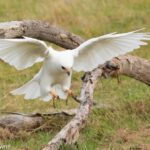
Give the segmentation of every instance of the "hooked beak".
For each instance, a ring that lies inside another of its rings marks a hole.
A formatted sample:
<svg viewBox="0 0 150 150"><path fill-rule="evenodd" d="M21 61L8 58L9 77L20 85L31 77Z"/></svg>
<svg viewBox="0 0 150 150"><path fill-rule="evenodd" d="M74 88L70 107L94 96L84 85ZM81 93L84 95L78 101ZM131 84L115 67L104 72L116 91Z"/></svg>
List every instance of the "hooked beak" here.
<svg viewBox="0 0 150 150"><path fill-rule="evenodd" d="M63 67L65 66L61 66L61 68L65 71L68 76L72 75L71 74L71 68L68 68L70 69Z"/></svg>
<svg viewBox="0 0 150 150"><path fill-rule="evenodd" d="M70 76L71 72L71 70L66 68L65 69L65 70L68 76Z"/></svg>
<svg viewBox="0 0 150 150"><path fill-rule="evenodd" d="M71 72L70 74L70 71L66 70L67 75L70 76Z"/></svg>

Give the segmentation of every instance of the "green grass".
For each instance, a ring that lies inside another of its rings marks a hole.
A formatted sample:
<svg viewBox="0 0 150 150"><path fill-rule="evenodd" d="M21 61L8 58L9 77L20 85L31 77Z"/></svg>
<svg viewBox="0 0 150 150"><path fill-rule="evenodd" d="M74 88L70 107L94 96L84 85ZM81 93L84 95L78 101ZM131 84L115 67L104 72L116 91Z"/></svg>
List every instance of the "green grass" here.
<svg viewBox="0 0 150 150"><path fill-rule="evenodd" d="M56 1L48 0L28 0L24 1L18 0L0 0L0 22L7 21L29 19L36 19L48 21L50 23L80 35L86 39L95 36L111 32L122 32L139 29L140 28L146 27L146 31L150 31L150 22L149 18L150 10L150 0L79 0L54 0ZM150 112L150 90L149 86L130 78L122 76L121 79L121 84L118 84L116 79L104 79L98 83L95 93L95 100L99 103L110 104L114 109L94 109L91 114L86 127L82 130L78 144L79 150L98 150L102 149L107 150L118 150L126 148L130 145L134 147L144 144L148 144L150 140L150 136L148 136L143 140L134 140L130 142L125 142L122 138L118 141L115 136L120 130L127 129L132 133L141 131L140 128L150 124L150 120L149 116ZM29 101L24 100L21 96L13 96L9 95L9 91L13 90L32 78L35 73L39 70L41 64L38 64L29 69L22 71L17 71L12 67L0 61L0 111L15 111L28 113L33 112L48 112L52 106L51 102L48 103L37 100ZM35 134L27 136L26 138L19 139L1 140L0 143L10 144L12 150L19 150L26 147L32 150L37 150L48 142L65 123L65 121L60 123L59 129L56 124L53 129L48 132L39 132ZM132 53L133 54L150 60L150 46L146 46ZM80 78L80 74L75 73L73 77L73 87L78 93L81 83ZM72 99L67 107L63 102L58 102L57 105L58 109L63 108L73 108L78 106ZM64 146L60 149L68 150L73 149L77 149L77 146Z"/></svg>

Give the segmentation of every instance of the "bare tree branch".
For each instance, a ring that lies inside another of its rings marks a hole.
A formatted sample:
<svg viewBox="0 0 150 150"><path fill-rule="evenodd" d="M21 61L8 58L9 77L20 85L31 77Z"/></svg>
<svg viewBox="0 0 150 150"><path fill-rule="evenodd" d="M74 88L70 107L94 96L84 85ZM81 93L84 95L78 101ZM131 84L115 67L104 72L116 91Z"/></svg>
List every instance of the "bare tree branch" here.
<svg viewBox="0 0 150 150"><path fill-rule="evenodd" d="M103 74L105 74L107 76L111 76L116 75L116 73L128 76L145 83L145 84L150 85L150 61L146 60L142 58L136 57L137 56L125 55L127 56L122 56L114 58L113 60L104 65L103 70ZM116 65L116 69L114 68ZM111 68L112 65L112 70Z"/></svg>
<svg viewBox="0 0 150 150"><path fill-rule="evenodd" d="M20 37L25 36L31 37L51 42L60 46L67 49L72 49L78 46L84 41L81 37L69 32L53 26L46 22L33 20L25 20L23 21L15 21L0 23L0 38L16 38Z"/></svg>
<svg viewBox="0 0 150 150"><path fill-rule="evenodd" d="M0 118L0 127L9 129L10 130L14 132L21 130L27 130L36 128L43 124L43 120L44 121L42 117L41 116L31 117L25 116L23 115L11 114L9 115L5 115L1 117Z"/></svg>
<svg viewBox="0 0 150 150"><path fill-rule="evenodd" d="M78 109L72 109L68 110L63 110L52 112L46 113L42 113L26 114L14 112L0 112L6 115L3 115L5 116L0 117L0 127L6 128L11 130L13 129L14 131L25 130L31 130L36 128L40 126L46 122L46 119L45 121L44 117L60 115L62 116L62 115L67 117L68 116L74 116L76 114L77 110Z"/></svg>

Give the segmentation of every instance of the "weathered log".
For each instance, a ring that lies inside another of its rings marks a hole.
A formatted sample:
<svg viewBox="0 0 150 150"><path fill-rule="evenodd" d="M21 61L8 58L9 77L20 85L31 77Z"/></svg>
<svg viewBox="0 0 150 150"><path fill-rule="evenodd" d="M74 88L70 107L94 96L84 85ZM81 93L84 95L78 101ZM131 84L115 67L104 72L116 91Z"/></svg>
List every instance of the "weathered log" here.
<svg viewBox="0 0 150 150"><path fill-rule="evenodd" d="M9 129L10 131L15 132L19 131L20 130L27 130L31 129L30 130L38 127L43 124L43 120L44 121L42 117L41 116L31 117L25 116L23 115L11 114L9 115L5 115L0 118L0 127Z"/></svg>
<svg viewBox="0 0 150 150"><path fill-rule="evenodd" d="M119 65L119 74L128 75L126 76L132 77L137 80L141 81L148 85L150 85L150 61L146 60L145 59L134 56L129 56L129 55L127 56L121 56L117 58L113 59L114 62Z"/></svg>
<svg viewBox="0 0 150 150"><path fill-rule="evenodd" d="M72 109L68 110L63 110L47 113L42 113L26 114L14 112L3 112L4 116L0 117L0 127L6 128L12 131L13 132L15 132L21 130L31 130L37 128L46 122L45 117L52 116L60 115L61 116L74 116L76 114L77 110L78 109Z"/></svg>
<svg viewBox="0 0 150 150"><path fill-rule="evenodd" d="M150 71L150 61L146 60L142 58L137 57L135 56L127 55L125 56L121 56L117 57L112 60L107 62L103 67L102 65L103 72L103 76L107 77L108 76L125 75L131 77L144 83L148 85L150 85L150 75L149 77Z"/></svg>
<svg viewBox="0 0 150 150"><path fill-rule="evenodd" d="M0 38L19 38L25 36L31 37L51 42L57 45L67 49L72 49L78 46L84 41L81 37L69 32L53 26L46 22L34 20L26 20L22 21L15 21L0 23Z"/></svg>

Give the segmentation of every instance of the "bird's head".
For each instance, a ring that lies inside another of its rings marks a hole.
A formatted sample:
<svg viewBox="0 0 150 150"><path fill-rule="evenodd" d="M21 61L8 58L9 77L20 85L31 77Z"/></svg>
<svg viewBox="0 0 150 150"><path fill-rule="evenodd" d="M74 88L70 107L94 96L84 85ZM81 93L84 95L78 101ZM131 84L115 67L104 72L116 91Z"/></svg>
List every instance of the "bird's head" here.
<svg viewBox="0 0 150 150"><path fill-rule="evenodd" d="M71 74L72 69L68 67L62 66L61 65L61 68L69 77Z"/></svg>

